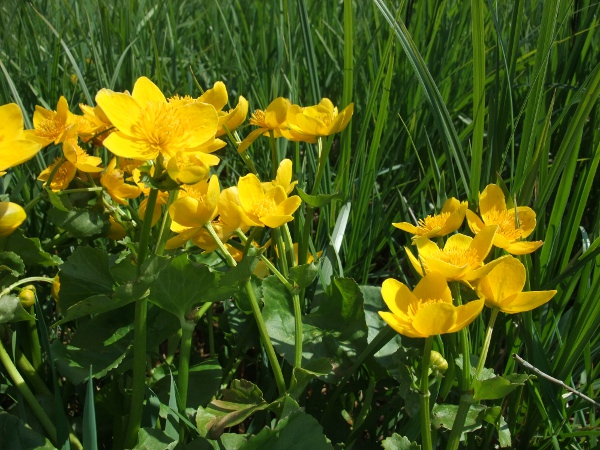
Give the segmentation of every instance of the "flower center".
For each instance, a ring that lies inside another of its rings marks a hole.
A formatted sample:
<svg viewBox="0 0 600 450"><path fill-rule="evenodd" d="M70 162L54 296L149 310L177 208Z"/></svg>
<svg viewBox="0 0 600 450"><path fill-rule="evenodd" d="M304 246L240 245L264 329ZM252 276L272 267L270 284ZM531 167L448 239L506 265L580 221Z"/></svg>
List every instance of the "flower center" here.
<svg viewBox="0 0 600 450"><path fill-rule="evenodd" d="M142 137L152 148L170 157L174 156L178 150L185 148L185 143L187 139L187 129L186 125L176 113L176 109L171 104L154 102L148 102L142 109L138 123L134 126L136 133Z"/></svg>
<svg viewBox="0 0 600 450"><path fill-rule="evenodd" d="M426 306L431 304L444 303L443 299L419 299L417 303L413 303L409 305L407 313L411 319L421 310Z"/></svg>
<svg viewBox="0 0 600 450"><path fill-rule="evenodd" d="M445 212L433 216L429 215L424 219L419 219L417 228L421 231L421 234L424 234L434 229L443 227L449 217L451 213Z"/></svg>
<svg viewBox="0 0 600 450"><path fill-rule="evenodd" d="M497 233L511 242L515 241L522 237L523 233L522 228L516 228L516 218L505 210L501 211L495 208L487 212L484 216L484 222L488 225L498 224L498 228Z"/></svg>
<svg viewBox="0 0 600 450"><path fill-rule="evenodd" d="M479 267L481 263L478 257L478 254L476 250L472 248L465 249L465 248L450 244L448 245L442 250L441 249L430 257L437 259L458 267L468 265L473 268Z"/></svg>
<svg viewBox="0 0 600 450"><path fill-rule="evenodd" d="M65 124L53 119L44 119L34 131L35 135L44 139L53 141L57 144L66 129Z"/></svg>
<svg viewBox="0 0 600 450"><path fill-rule="evenodd" d="M277 205L274 199L270 197L264 197L260 202L256 202L253 206L252 212L255 216L260 218L269 216L274 215L275 211L276 211Z"/></svg>
<svg viewBox="0 0 600 450"><path fill-rule="evenodd" d="M252 115L250 119L250 124L258 126L262 128L268 128L265 122L266 116L265 112L259 109L256 109Z"/></svg>

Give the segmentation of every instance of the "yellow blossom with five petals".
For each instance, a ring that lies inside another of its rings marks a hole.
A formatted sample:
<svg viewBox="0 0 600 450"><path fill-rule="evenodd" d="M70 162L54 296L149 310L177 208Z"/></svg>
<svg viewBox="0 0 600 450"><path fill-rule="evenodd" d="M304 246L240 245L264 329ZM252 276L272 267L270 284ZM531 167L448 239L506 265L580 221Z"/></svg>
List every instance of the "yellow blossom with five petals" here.
<svg viewBox="0 0 600 450"><path fill-rule="evenodd" d="M391 278L384 281L381 292L384 300L391 312L378 311L383 320L399 333L405 336L415 338L425 338L436 335L456 332L468 326L482 311L484 304L484 299L475 300L461 306L453 306L452 296L444 275L432 272L421 279L412 292L407 286L396 280Z"/></svg>
<svg viewBox="0 0 600 450"><path fill-rule="evenodd" d="M58 157L54 162L41 172L37 179L44 182L45 187L53 171L54 175L50 183L50 189L54 191L60 191L66 189L77 173L77 168L69 161ZM55 172L55 169L59 163L60 165Z"/></svg>
<svg viewBox="0 0 600 450"><path fill-rule="evenodd" d="M102 176L101 177L101 183L113 200L122 205L127 205L127 199L131 199L139 197L143 190L136 184L127 184L124 171L117 167L117 158L113 157Z"/></svg>
<svg viewBox="0 0 600 450"><path fill-rule="evenodd" d="M288 195L292 192L297 183L297 181L292 182L292 161L288 159L283 159L280 163L277 170L276 179L272 181L268 182L262 182L263 190L268 191L272 189L277 186L281 186Z"/></svg>
<svg viewBox="0 0 600 450"><path fill-rule="evenodd" d="M419 219L417 227L407 222L393 223L392 225L409 233L414 234L413 240L420 236L428 238L444 236L456 230L462 225L468 206L468 202L464 201L460 202L454 197L446 200L440 213L434 216L429 215L424 219Z"/></svg>
<svg viewBox="0 0 600 450"><path fill-rule="evenodd" d="M250 124L258 126L259 128L251 132L240 144L237 149L239 153L243 152L261 135L267 135L272 131L275 138L282 137L282 130L288 129L286 119L288 110L291 106L289 99L279 97L271 102L265 110L256 109L250 120Z"/></svg>
<svg viewBox="0 0 600 450"><path fill-rule="evenodd" d="M536 213L528 207L507 208L504 194L501 188L494 184L490 184L479 195L479 209L481 218L471 211L466 212L468 225L473 233L478 234L485 226L494 225L499 225L493 243L496 247L504 249L509 253L519 255L531 253L540 247L544 243L540 241L527 242L522 240L532 233L536 225Z"/></svg>
<svg viewBox="0 0 600 450"><path fill-rule="evenodd" d="M289 128L289 132L283 132L284 137L295 141L299 140L311 143L315 142L318 137L328 136L344 130L348 124L353 114L354 105L352 102L338 114L338 109L328 98L323 98L317 105L306 107L301 107L297 105L292 105L287 112L287 124Z"/></svg>

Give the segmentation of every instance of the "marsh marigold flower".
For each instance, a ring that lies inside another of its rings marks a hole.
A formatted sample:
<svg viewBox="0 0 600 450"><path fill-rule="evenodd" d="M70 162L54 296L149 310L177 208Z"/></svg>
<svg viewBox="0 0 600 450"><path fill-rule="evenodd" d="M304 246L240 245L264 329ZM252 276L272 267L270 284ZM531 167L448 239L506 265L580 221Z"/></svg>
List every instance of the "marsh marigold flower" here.
<svg viewBox="0 0 600 450"><path fill-rule="evenodd" d="M329 136L345 129L349 122L353 114L354 103L351 103L338 114L338 110L329 99L323 98L318 105L307 107L301 107L297 105L292 105L289 109L287 115L287 124L289 128L289 132L283 132L284 137L294 141L298 140L313 143L319 137Z"/></svg>
<svg viewBox="0 0 600 450"><path fill-rule="evenodd" d="M472 232L476 234L486 226L493 225L498 225L498 229L493 242L494 246L504 249L509 253L518 255L532 253L544 243L540 241L527 242L520 240L529 236L533 231L536 225L536 213L528 207L507 208L504 194L501 188L494 184L490 184L479 195L479 208L481 219L474 213L470 211L466 212L468 224Z"/></svg>
<svg viewBox="0 0 600 450"><path fill-rule="evenodd" d="M522 292L526 281L526 270L522 263L514 257L509 256L505 258L484 276L478 281L476 290L479 295L485 299L486 306L493 308L497 308L506 313L511 314L529 311L549 301L557 292L556 290L544 291L540 291Z"/></svg>
<svg viewBox="0 0 600 450"><path fill-rule="evenodd" d="M287 98L279 97L271 102L264 111L259 109L255 110L250 120L250 124L258 126L259 128L251 132L240 144L237 149L239 153L243 152L261 135L267 135L272 131L275 138L283 137L282 130L288 129L286 120L288 110L291 106L291 102Z"/></svg>
<svg viewBox="0 0 600 450"><path fill-rule="evenodd" d="M8 236L11 234L23 223L27 216L25 210L20 205L10 202L0 202L0 237Z"/></svg>
<svg viewBox="0 0 600 450"><path fill-rule="evenodd" d="M280 163L277 170L276 179L272 181L262 183L263 188L266 192L270 190L277 186L281 186L288 195L292 192L297 183L297 181L292 182L292 161L288 159L283 159Z"/></svg>
<svg viewBox="0 0 600 450"><path fill-rule="evenodd" d="M10 168L18 165L29 160L39 152L42 147L41 143L35 141L31 130L24 130L22 110L14 103L10 103L5 105L0 106L0 173Z"/></svg>
<svg viewBox="0 0 600 450"><path fill-rule="evenodd" d="M301 203L301 199L297 196L288 197L283 187L278 185L266 191L264 190L260 181L253 173L240 178L238 182L238 191L240 203L247 222L254 226L276 228L294 219L292 214L297 210Z"/></svg>
<svg viewBox="0 0 600 450"><path fill-rule="evenodd" d="M384 281L381 292L384 300L391 312L378 312L383 320L399 333L405 336L415 338L425 338L436 335L456 332L469 325L482 311L484 304L484 299L475 300L458 307L453 305L451 293L444 275L432 272L421 279L412 292L403 283L391 278Z"/></svg>
<svg viewBox="0 0 600 450"><path fill-rule="evenodd" d="M202 146L210 145L214 140L218 125L218 117L214 106L206 103L195 102L182 105L168 102L159 88L146 77L141 77L136 81L132 94L114 92L107 89L99 90L95 100L118 131L114 131L104 141L104 145L117 156L139 160L155 160L160 154L166 159L174 157L180 151L199 151Z"/></svg>
<svg viewBox="0 0 600 450"><path fill-rule="evenodd" d="M414 241L417 246L419 259L415 257L409 249L405 247L409 259L416 271L421 275L432 272L436 272L442 275L448 280L472 281L483 276L497 264L502 258L493 261L487 264L483 262L491 249L497 225L492 225L485 228L473 238L460 234L450 236L441 250L436 243L424 237L419 237Z"/></svg>
<svg viewBox="0 0 600 450"><path fill-rule="evenodd" d="M54 171L54 175L49 186L52 191L60 191L66 189L74 178L77 172L77 168L69 161L62 158L58 158L41 172L37 179L44 182L45 187L51 175ZM58 163L60 166L57 167Z"/></svg>
<svg viewBox="0 0 600 450"><path fill-rule="evenodd" d="M446 200L440 213L434 216L429 215L424 219L419 219L417 227L407 222L393 223L393 226L410 233L414 235L413 240L420 236L428 238L442 236L444 236L456 230L462 225L468 206L468 201L460 202L455 198L451 198Z"/></svg>
<svg viewBox="0 0 600 450"><path fill-rule="evenodd" d="M117 167L117 158L113 157L106 169L102 175L100 180L102 185L114 201L122 205L127 205L127 199L131 199L139 197L143 190L136 184L130 184L125 182L125 172Z"/></svg>

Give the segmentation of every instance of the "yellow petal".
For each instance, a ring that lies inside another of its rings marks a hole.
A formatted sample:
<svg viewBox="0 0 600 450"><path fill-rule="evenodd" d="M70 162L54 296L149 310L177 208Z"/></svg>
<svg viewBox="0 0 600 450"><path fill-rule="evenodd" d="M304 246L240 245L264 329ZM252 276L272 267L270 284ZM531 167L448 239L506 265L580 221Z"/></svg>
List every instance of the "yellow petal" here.
<svg viewBox="0 0 600 450"><path fill-rule="evenodd" d="M443 207L442 205L441 213L451 213L455 211L461 206L461 202L459 202L456 198L452 197L445 201Z"/></svg>
<svg viewBox="0 0 600 450"><path fill-rule="evenodd" d="M406 222L402 222L398 223L392 223L393 226L409 233L417 235L417 233L418 235L420 230L418 228L411 224Z"/></svg>
<svg viewBox="0 0 600 450"><path fill-rule="evenodd" d="M479 233L485 226L484 222L473 212L469 210L466 210L466 216L468 225L471 231L475 234Z"/></svg>
<svg viewBox="0 0 600 450"><path fill-rule="evenodd" d="M383 282L381 292L384 301L392 313L397 316L404 317L407 313L409 305L418 303L418 298L412 293L408 287L399 281L392 278L388 278Z"/></svg>
<svg viewBox="0 0 600 450"><path fill-rule="evenodd" d="M542 291L522 292L516 295L507 302L500 306L501 310L506 313L511 314L529 311L549 301L557 292L555 289L550 291Z"/></svg>
<svg viewBox="0 0 600 450"><path fill-rule="evenodd" d="M265 225L270 228L277 228L293 220L293 216L289 215L273 215L271 216L260 217L259 220Z"/></svg>
<svg viewBox="0 0 600 450"><path fill-rule="evenodd" d="M354 103L350 103L345 109L340 112L338 118L342 116L342 119L337 121L335 129L333 132L336 133L345 129L352 117L354 109Z"/></svg>
<svg viewBox="0 0 600 450"><path fill-rule="evenodd" d="M411 323L404 322L400 321L398 317L388 312L379 311L378 313L385 322L393 329L400 334L408 337L415 338L428 337L422 335L417 331L413 328Z"/></svg>
<svg viewBox="0 0 600 450"><path fill-rule="evenodd" d="M476 250L479 262L483 262L483 261L487 256L491 249L492 245L498 226L496 225L491 225L486 227L476 234L471 243L470 248Z"/></svg>
<svg viewBox="0 0 600 450"><path fill-rule="evenodd" d="M513 257L508 257L503 259L500 263L496 264L480 282L477 289L480 296L495 302L500 305L503 300L521 292L525 284L526 278L526 270L522 263L517 259Z"/></svg>
<svg viewBox="0 0 600 450"><path fill-rule="evenodd" d="M479 196L479 208L481 215L485 219L486 214L491 210L495 209L499 211L506 211L506 206L505 197L503 192L501 188L494 184L489 184Z"/></svg>
<svg viewBox="0 0 600 450"><path fill-rule="evenodd" d="M249 105L247 100L241 95L238 99L238 103L236 107L225 115L219 117L219 129L216 135L218 137L226 134L225 127L231 132L241 125L247 118L248 110Z"/></svg>
<svg viewBox="0 0 600 450"><path fill-rule="evenodd" d="M446 303L432 303L421 308L415 315L412 325L423 337L427 337L447 333L455 325L457 314L457 309L454 305Z"/></svg>
<svg viewBox="0 0 600 450"><path fill-rule="evenodd" d="M146 77L141 77L135 82L133 90L131 95L140 106L144 107L148 103L166 103L167 101L164 95L161 91L151 80Z"/></svg>
<svg viewBox="0 0 600 450"><path fill-rule="evenodd" d="M454 326L448 332L455 332L460 330L464 328L474 321L481 312L483 308L484 304L483 299L479 299L470 302L464 305L457 307L457 315Z"/></svg>
<svg viewBox="0 0 600 450"><path fill-rule="evenodd" d="M504 248L507 252L513 254L518 255L522 255L532 253L543 245L543 241L516 241L518 242L511 243Z"/></svg>
<svg viewBox="0 0 600 450"><path fill-rule="evenodd" d="M477 280L488 274L496 265L501 263L505 258L509 258L511 256L507 255L494 260L493 260L479 268L469 271L464 277L462 281L472 281Z"/></svg>
<svg viewBox="0 0 600 450"><path fill-rule="evenodd" d="M263 191L262 186L258 178L254 174L250 173L240 178L238 182L238 194L241 206L244 210L248 211L252 210L255 203L262 201L265 195Z"/></svg>
<svg viewBox="0 0 600 450"><path fill-rule="evenodd" d="M226 105L228 100L228 96L225 84L220 81L214 82L213 88L209 89L202 94L198 99L199 102L207 103L210 104L218 111L222 110L225 105Z"/></svg>
<svg viewBox="0 0 600 450"><path fill-rule="evenodd" d="M40 143L28 140L13 140L15 141L0 142L0 171L3 171L27 161L36 155L41 150L42 146Z"/></svg>
<svg viewBox="0 0 600 450"><path fill-rule="evenodd" d="M187 142L187 147L191 149L198 147L212 140L216 133L218 125L218 116L216 110L212 105L204 103L192 103L176 109L175 114L178 119L185 123L189 134Z"/></svg>
<svg viewBox="0 0 600 450"><path fill-rule="evenodd" d="M301 198L297 196L293 196L286 199L282 202L278 204L276 214L281 215L291 216L299 207L301 203Z"/></svg>
<svg viewBox="0 0 600 450"><path fill-rule="evenodd" d="M203 205L198 200L188 196L189 197L178 198L169 208L169 213L173 221L185 227L200 228L210 220L210 215L211 211L208 212L202 208Z"/></svg>
<svg viewBox="0 0 600 450"><path fill-rule="evenodd" d="M423 277L415 287L413 293L416 298L423 300L440 299L447 303L452 304L452 296L445 277L441 274L436 272L430 272Z"/></svg>
<svg viewBox="0 0 600 450"><path fill-rule="evenodd" d="M105 89L101 89L96 96L96 101L114 126L120 131L130 136L137 136L139 132L135 126L139 120L141 112L141 107L130 95L122 93L118 93Z"/></svg>
<svg viewBox="0 0 600 450"><path fill-rule="evenodd" d="M420 261L416 258L410 250L405 246L404 248L408 258L415 270L420 276L424 275Z"/></svg>
<svg viewBox="0 0 600 450"><path fill-rule="evenodd" d="M440 274L446 278L446 280L461 280L470 272L470 268L468 264L465 264L461 266L456 266L441 260L433 258L425 259L424 260L428 273L432 272L436 272Z"/></svg>
<svg viewBox="0 0 600 450"><path fill-rule="evenodd" d="M176 236L168 240L165 246L165 250L169 250L183 246L188 241L198 234L203 228L191 228L187 229Z"/></svg>
<svg viewBox="0 0 600 450"><path fill-rule="evenodd" d="M454 200L459 201L453 198L446 201L443 208L441 212L450 212L450 214L443 226L441 231L441 235L446 235L458 229L462 224L464 220L468 205L467 201L457 204L451 201ZM451 202L448 206L448 210L444 211L444 209L449 202ZM455 208L452 210L449 208Z"/></svg>
<svg viewBox="0 0 600 450"><path fill-rule="evenodd" d="M522 239L527 237L534 231L536 224L536 214L531 208L522 206L517 208L518 219L519 223L519 228L522 232ZM514 208L510 210L509 209L508 214L513 217L515 216L515 212Z"/></svg>
<svg viewBox="0 0 600 450"><path fill-rule="evenodd" d="M271 102L265 111L265 122L269 129L278 128L282 128L286 121L287 113L288 109L291 105L291 103L287 98L279 97Z"/></svg>
<svg viewBox="0 0 600 450"><path fill-rule="evenodd" d="M10 103L5 105L0 106L0 142L13 141L19 139L23 132L23 119L22 112L18 105L14 103Z"/></svg>
<svg viewBox="0 0 600 450"><path fill-rule="evenodd" d="M155 159L160 152L156 149L148 146L146 142L132 138L125 134L118 131L115 131L108 136L103 142L104 146L116 155L124 158L128 158L142 161Z"/></svg>
<svg viewBox="0 0 600 450"><path fill-rule="evenodd" d="M237 149L238 153L242 153L243 152L261 135L266 131L266 129L260 128L259 129L253 130L239 145Z"/></svg>
<svg viewBox="0 0 600 450"><path fill-rule="evenodd" d="M414 241L418 249L418 253L421 258L427 259L440 253L440 248L433 242L427 238L423 237L417 237Z"/></svg>

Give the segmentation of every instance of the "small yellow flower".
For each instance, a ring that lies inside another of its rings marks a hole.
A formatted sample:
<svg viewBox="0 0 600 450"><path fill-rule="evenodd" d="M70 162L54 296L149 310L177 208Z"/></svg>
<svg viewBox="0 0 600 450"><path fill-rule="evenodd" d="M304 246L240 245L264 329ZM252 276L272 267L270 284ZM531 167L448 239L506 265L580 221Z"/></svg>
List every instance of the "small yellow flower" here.
<svg viewBox="0 0 600 450"><path fill-rule="evenodd" d="M522 291L526 281L526 269L520 261L511 256L505 258L483 277L478 281L476 290L479 295L485 299L486 306L493 308L497 308L506 313L511 314L529 311L549 301L557 292L556 290L523 292Z"/></svg>
<svg viewBox="0 0 600 450"><path fill-rule="evenodd" d="M191 185L207 178L211 167L216 165L221 161L218 157L209 153L199 152L187 152L179 151L174 157L170 158L167 164L167 171L170 178L178 183Z"/></svg>
<svg viewBox="0 0 600 450"><path fill-rule="evenodd" d="M265 110L255 110L249 124L258 126L259 128L251 132L240 144L237 149L239 153L243 152L261 135L268 135L271 130L275 138L282 137L282 130L288 129L286 119L288 110L291 106L291 102L283 97L279 97L271 102Z"/></svg>
<svg viewBox="0 0 600 450"><path fill-rule="evenodd" d="M509 253L519 255L531 253L540 247L544 243L540 241L527 242L521 241L532 233L536 225L536 214L530 207L520 207L507 209L504 194L501 188L494 184L489 184L479 196L479 208L482 220L474 213L470 211L466 212L468 224L473 233L478 234L485 226L494 225L499 225L493 243L496 247L504 249ZM519 226L517 228L517 218Z"/></svg>
<svg viewBox="0 0 600 450"><path fill-rule="evenodd" d="M77 169L69 160L63 160L63 161L56 171L49 186L52 191L60 191L67 188L77 173ZM61 162L62 158L56 158L54 162L44 170L40 174L37 179L46 182L49 180L50 176L58 164ZM44 184L45 187L47 183Z"/></svg>
<svg viewBox="0 0 600 450"><path fill-rule="evenodd" d="M246 219L253 226L276 228L294 219L292 214L297 210L301 203L301 199L297 196L293 196L288 198L284 188L278 185L265 192L258 178L252 173L240 178L238 182L238 190L240 203Z"/></svg>
<svg viewBox="0 0 600 450"><path fill-rule="evenodd" d="M110 134L110 130L113 126L112 124L100 106L93 107L83 104L78 105L83 113L83 116L76 116L78 124L78 133L79 137L83 142L87 142L93 139L93 144L96 146L101 146L105 138Z"/></svg>
<svg viewBox="0 0 600 450"><path fill-rule="evenodd" d="M493 261L487 264L483 262L491 249L497 225L493 225L484 228L473 238L460 234L450 236L441 250L436 243L424 237L419 237L414 241L417 245L419 259L415 258L411 251L405 247L409 259L416 271L422 276L424 275L422 267L425 269L425 273L436 272L442 275L448 280L472 281L481 277L491 270L502 258Z"/></svg>
<svg viewBox="0 0 600 450"><path fill-rule="evenodd" d="M20 205L10 202L0 202L0 237L8 236L11 234L23 223L27 216L25 210Z"/></svg>
<svg viewBox="0 0 600 450"><path fill-rule="evenodd" d="M0 173L8 169L27 161L36 155L41 150L42 145L34 140L33 131L24 129L22 112L18 105L14 103L10 103L5 105L0 106Z"/></svg>
<svg viewBox="0 0 600 450"><path fill-rule="evenodd" d="M268 182L263 182L262 186L265 192L271 190L277 186L281 186L288 195L292 192L297 183L297 181L292 182L292 161L288 159L283 159L280 163L277 172L276 179L272 181Z"/></svg>
<svg viewBox="0 0 600 450"><path fill-rule="evenodd" d="M197 151L203 146L213 143L218 125L218 117L214 106L206 103L195 102L186 104L168 102L159 88L146 77L141 77L136 81L132 94L114 92L107 89L100 90L96 97L96 101L114 126L118 129L104 140L104 145L116 155L137 160L152 160L161 155L167 159L173 157L180 151Z"/></svg>
<svg viewBox="0 0 600 450"><path fill-rule="evenodd" d="M169 213L173 222L184 227L195 228L201 228L207 223L216 217L219 196L220 192L219 182L216 175L212 175L209 181L205 180L191 186L186 186L179 197L169 208Z"/></svg>
<svg viewBox="0 0 600 450"><path fill-rule="evenodd" d="M102 176L101 177L101 184L106 190L113 200L122 205L127 205L127 199L131 199L139 197L143 190L136 184L129 184L125 182L125 175L124 171L116 167L117 162L117 158L113 157Z"/></svg>
<svg viewBox="0 0 600 450"><path fill-rule="evenodd" d="M406 222L392 223L395 227L415 235L413 240L420 236L428 238L444 236L456 230L462 225L468 206L468 201L460 202L455 198L449 198L444 204L440 213L433 216L430 215L425 218L418 221L418 227Z"/></svg>
<svg viewBox="0 0 600 450"><path fill-rule="evenodd" d="M35 135L40 142L42 142L44 147L52 143L57 144L64 142L67 137L67 132L71 126L76 125L76 118L69 110L68 104L65 97L61 96L58 101L56 111L48 110L38 105L35 110L33 117L34 131Z"/></svg>
<svg viewBox="0 0 600 450"><path fill-rule="evenodd" d="M287 115L287 123L291 133L283 132L284 137L293 140L299 140L307 142L315 142L317 137L329 136L345 129L349 122L353 114L354 105L352 102L338 114L338 110L329 99L323 98L318 105L303 108L295 104L289 108Z"/></svg>
<svg viewBox="0 0 600 450"><path fill-rule="evenodd" d="M436 335L456 332L469 325L482 311L484 304L484 299L475 300L458 307L453 305L451 293L444 275L432 272L421 279L412 292L403 283L391 278L384 281L381 292L384 300L391 312L379 312L381 318L400 334L414 338L425 338Z"/></svg>

